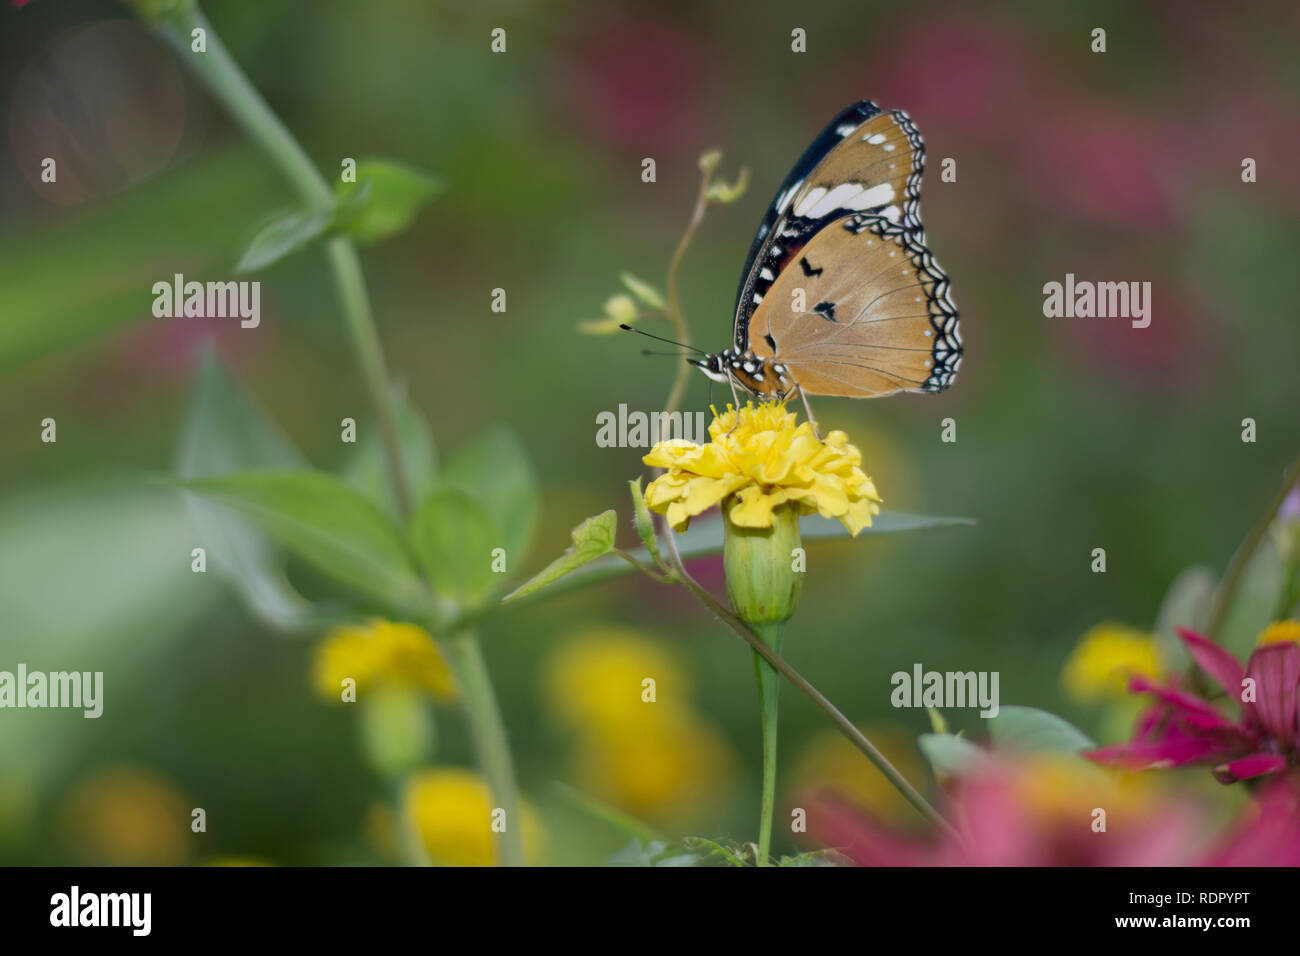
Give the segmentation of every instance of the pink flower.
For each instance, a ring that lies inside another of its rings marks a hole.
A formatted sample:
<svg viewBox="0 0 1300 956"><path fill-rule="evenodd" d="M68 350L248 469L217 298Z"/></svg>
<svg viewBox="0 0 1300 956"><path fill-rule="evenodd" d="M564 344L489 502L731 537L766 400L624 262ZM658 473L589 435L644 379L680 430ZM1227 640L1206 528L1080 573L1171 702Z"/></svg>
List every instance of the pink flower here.
<svg viewBox="0 0 1300 956"><path fill-rule="evenodd" d="M1195 861L1198 816L1188 805L1168 799L1154 789L1121 782L1104 773L1090 773L1087 764L1070 755L1038 755L1017 761L993 754L986 765L957 781L945 814L959 829L958 836L922 836L888 827L835 794L824 791L809 803L809 833L824 845L833 847L860 866L1127 866L1188 865Z"/></svg>
<svg viewBox="0 0 1300 956"><path fill-rule="evenodd" d="M1249 806L1233 832L1203 858L1203 866L1283 866L1292 867L1300 865L1300 790L1293 779L1281 778L1273 781L1259 793L1258 800Z"/></svg>
<svg viewBox="0 0 1300 956"><path fill-rule="evenodd" d="M958 836L923 836L887 826L842 797L825 790L808 803L810 836L861 866L1300 866L1300 789L1294 778L1278 778L1262 789L1234 824L1218 834L1208 831L1212 818L1207 809L1139 783L1152 778L1090 779L1069 769L1067 763L1043 764L1041 756L1013 762L995 755L987 764L958 782L944 814L960 828ZM1106 811L1104 830L1096 827L1098 808Z"/></svg>
<svg viewBox="0 0 1300 956"><path fill-rule="evenodd" d="M1179 633L1196 663L1225 690L1237 713L1234 719L1225 716L1206 700L1178 689L1139 677L1129 682L1130 691L1151 694L1158 702L1140 718L1133 740L1084 753L1094 761L1135 770L1176 767L1191 764L1213 764L1215 777L1225 783L1277 773L1294 764L1300 747L1297 688L1300 684L1300 626L1289 622L1267 630L1244 669L1231 654L1203 636L1182 628Z"/></svg>

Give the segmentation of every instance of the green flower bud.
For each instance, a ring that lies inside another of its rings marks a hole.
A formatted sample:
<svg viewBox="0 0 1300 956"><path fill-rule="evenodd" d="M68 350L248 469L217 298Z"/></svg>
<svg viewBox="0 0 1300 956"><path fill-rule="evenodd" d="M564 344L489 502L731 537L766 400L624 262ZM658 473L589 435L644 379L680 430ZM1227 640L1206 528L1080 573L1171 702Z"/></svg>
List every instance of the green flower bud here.
<svg viewBox="0 0 1300 956"><path fill-rule="evenodd" d="M386 778L399 779L416 768L429 762L435 749L436 737L435 726L428 702L423 695L413 689L398 687L381 687L367 693L360 702L360 730L364 752L375 769Z"/></svg>
<svg viewBox="0 0 1300 956"><path fill-rule="evenodd" d="M724 521L724 568L729 599L735 614L750 625L781 623L793 616L801 593L803 572L794 570L796 562L794 550L801 547L798 515L793 505L785 504L772 510L772 528L748 528L735 526L730 520Z"/></svg>

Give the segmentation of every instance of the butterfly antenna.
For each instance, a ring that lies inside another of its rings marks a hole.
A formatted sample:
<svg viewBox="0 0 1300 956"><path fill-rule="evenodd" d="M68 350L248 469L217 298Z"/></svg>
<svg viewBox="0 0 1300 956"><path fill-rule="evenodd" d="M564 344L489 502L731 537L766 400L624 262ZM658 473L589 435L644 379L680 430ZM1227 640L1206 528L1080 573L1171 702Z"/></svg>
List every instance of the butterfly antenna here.
<svg viewBox="0 0 1300 956"><path fill-rule="evenodd" d="M643 335L652 339L700 354L707 354L704 350L649 333L625 324L620 324L621 329Z"/></svg>

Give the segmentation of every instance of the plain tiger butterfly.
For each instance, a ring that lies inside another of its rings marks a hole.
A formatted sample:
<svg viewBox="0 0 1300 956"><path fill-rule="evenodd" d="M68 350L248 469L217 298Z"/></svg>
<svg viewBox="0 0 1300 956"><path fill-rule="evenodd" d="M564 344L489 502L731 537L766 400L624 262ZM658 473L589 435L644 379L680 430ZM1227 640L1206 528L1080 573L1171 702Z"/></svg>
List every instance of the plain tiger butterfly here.
<svg viewBox="0 0 1300 956"><path fill-rule="evenodd" d="M811 144L783 182L760 225L743 270L735 306L732 347L691 360L709 376L760 397L783 400L793 393L872 398L902 391L938 392L951 385L963 354L958 314L949 296L949 280L927 247L918 209L924 157L923 141L908 115L900 110L885 111L865 100L841 112Z"/></svg>

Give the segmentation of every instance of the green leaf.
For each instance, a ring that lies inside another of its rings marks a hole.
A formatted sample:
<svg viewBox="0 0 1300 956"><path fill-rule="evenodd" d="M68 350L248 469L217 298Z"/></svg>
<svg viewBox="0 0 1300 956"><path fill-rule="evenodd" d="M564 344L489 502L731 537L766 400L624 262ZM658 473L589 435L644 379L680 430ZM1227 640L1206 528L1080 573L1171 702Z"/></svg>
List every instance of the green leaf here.
<svg viewBox="0 0 1300 956"><path fill-rule="evenodd" d="M603 307L605 318L580 322L578 327L580 331L589 334L611 334L620 330L622 325L635 323L638 311L635 303L630 296L620 294L608 298Z"/></svg>
<svg viewBox="0 0 1300 956"><path fill-rule="evenodd" d="M423 589L400 533L377 505L337 478L318 472L265 471L244 473L179 482L180 487L230 507L249 517L265 532L314 567L338 582L398 610L418 605Z"/></svg>
<svg viewBox="0 0 1300 956"><path fill-rule="evenodd" d="M667 308L666 302L662 294L651 284L627 272L621 272L620 279L624 286L639 300L650 309L663 311Z"/></svg>
<svg viewBox="0 0 1300 956"><path fill-rule="evenodd" d="M284 435L251 404L225 372L211 350L202 357L197 386L182 439L177 469L182 478L198 478L256 469L298 469L306 466ZM188 493L184 497L196 530L195 545L204 547L212 570L233 586L248 609L276 629L293 630L311 626L313 609L289 584L275 549L246 519L229 514L228 510Z"/></svg>
<svg viewBox="0 0 1300 956"><path fill-rule="evenodd" d="M1218 643L1242 659L1249 657L1259 634L1272 620L1273 612L1284 583L1284 571L1275 540L1270 536L1263 539L1244 570L1217 637Z"/></svg>
<svg viewBox="0 0 1300 956"><path fill-rule="evenodd" d="M706 200L711 203L722 204L728 204L734 202L743 196L747 189L749 181L749 171L747 167L742 167L734 183L729 184L721 180L712 181L706 191Z"/></svg>
<svg viewBox="0 0 1300 956"><path fill-rule="evenodd" d="M989 760L987 752L964 738L950 734L922 734L918 739L918 746L930 764L937 778L942 782L950 777L962 775L978 768Z"/></svg>
<svg viewBox="0 0 1300 956"><path fill-rule="evenodd" d="M130 322L154 328L173 321L150 316L151 284L172 278L174 272L218 278L229 266L229 250L247 233L248 223L284 196L282 183L253 150L204 154L111 197L78 205L75 216L45 216L32 219L21 228L0 230L0 288L3 292L3 319L0 323L0 368L8 368L46 354L66 354L92 346L101 337Z"/></svg>
<svg viewBox="0 0 1300 956"><path fill-rule="evenodd" d="M899 512L884 512L874 517L872 526L862 530L858 536L914 532L938 528L976 525L974 519L959 517L939 517L908 514ZM687 531L677 537L679 553L684 560L722 552L723 528L721 517L694 521ZM566 578L562 585L547 590L547 596L553 596L629 574L637 569L621 558L610 556L594 561ZM815 515L800 518L800 533L804 540L834 539L853 540L839 522ZM652 559L647 548L639 548L631 553L639 561L646 563Z"/></svg>
<svg viewBox="0 0 1300 956"><path fill-rule="evenodd" d="M433 490L436 479L436 451L433 439L423 415L401 394L395 397L398 436L407 478L413 501L418 504ZM389 474L382 436L376 423L363 430L361 439L343 469L342 476L347 482L381 505L394 518L398 517L398 509Z"/></svg>
<svg viewBox="0 0 1300 956"><path fill-rule="evenodd" d="M80 712L56 714L48 710L5 708L0 714L0 786L10 786L17 775L30 779L37 792L64 786L69 774L85 772L89 726L106 726L150 694L160 661L226 598L213 575L192 573L190 556L196 537L179 496L154 489L131 477L55 484L43 480L39 487L0 498L0 597L3 669L12 672L21 661L33 672L55 670L103 671L105 675L104 720L84 719Z"/></svg>
<svg viewBox="0 0 1300 956"><path fill-rule="evenodd" d="M342 229L359 243L373 243L389 237L405 229L422 207L441 191L442 183L432 176L400 163L378 159L369 159L358 162L356 173L357 183L342 183L336 191L340 201L351 198L369 183L369 197L348 218Z"/></svg>
<svg viewBox="0 0 1300 956"><path fill-rule="evenodd" d="M305 248L324 235L330 227L334 217L333 209L314 212L295 210L283 210L274 214L260 226L249 243L235 268L236 273L244 274L261 270L300 250Z"/></svg>
<svg viewBox="0 0 1300 956"><path fill-rule="evenodd" d="M657 535L651 514L645 503L641 487L641 479L639 478L628 482L634 506L636 528L640 537L645 544L648 553L658 566L667 570L667 565L662 558L659 551Z"/></svg>
<svg viewBox="0 0 1300 956"><path fill-rule="evenodd" d="M617 529L617 516L615 511L609 510L599 515L587 519L572 531L573 546L539 573L503 599L503 603L536 591L563 577L584 564L610 552L614 546Z"/></svg>
<svg viewBox="0 0 1300 956"><path fill-rule="evenodd" d="M1178 575L1168 589L1158 611L1154 632L1159 643L1162 658L1170 669L1185 669L1190 662L1190 658L1176 632L1178 626L1202 632L1209 620L1216 582L1212 571L1202 566L1188 567Z"/></svg>
<svg viewBox="0 0 1300 956"><path fill-rule="evenodd" d="M484 602L500 578L492 569L494 549L501 547L501 532L485 509L473 498L459 490L444 489L434 492L423 501L411 525L412 547L436 596L463 611L476 608Z"/></svg>
<svg viewBox="0 0 1300 956"><path fill-rule="evenodd" d="M439 486L462 490L481 504L501 532L509 566L517 566L525 557L536 525L538 505L537 482L530 458L514 433L505 427L494 427L481 434L461 449L440 475Z"/></svg>
<svg viewBox="0 0 1300 956"><path fill-rule="evenodd" d="M1076 727L1058 716L1036 708L1020 706L1002 706L997 716L990 718L990 733L996 745L1010 749L1025 751L1058 751L1074 753L1095 747L1095 743Z"/></svg>

